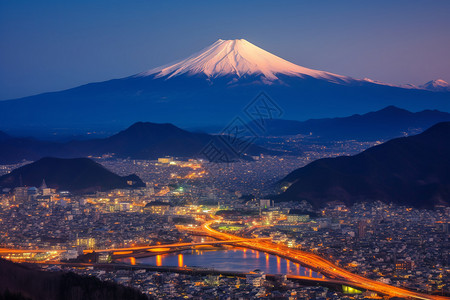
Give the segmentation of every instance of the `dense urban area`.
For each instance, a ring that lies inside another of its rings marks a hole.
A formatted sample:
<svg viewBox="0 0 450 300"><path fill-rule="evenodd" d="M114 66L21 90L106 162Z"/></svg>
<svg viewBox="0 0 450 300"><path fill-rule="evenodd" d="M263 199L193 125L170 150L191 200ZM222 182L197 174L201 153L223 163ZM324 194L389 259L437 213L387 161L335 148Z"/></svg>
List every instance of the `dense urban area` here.
<svg viewBox="0 0 450 300"><path fill-rule="evenodd" d="M275 202L263 196L276 190L275 183L292 170L320 157L356 153L375 143L335 143L326 151L311 148L299 157L260 156L251 161L244 161L221 165L192 159L186 160L164 157L154 161L118 159L106 157L96 159L105 167L119 174L137 173L146 183L146 187L137 189L119 189L91 194L77 195L47 187L45 177L38 187L19 187L12 190L4 189L0 197L0 248L2 257L17 262L39 262L41 269L48 271L69 271L136 288L154 299L198 299L208 297L220 299L274 298L287 299L353 299L376 298L384 295L345 286L338 290L325 286L307 285L281 274L268 274L261 270L220 274L203 266L186 266L182 255L192 254L195 248L181 250L175 253L161 253L155 250L156 265L149 269L140 257L128 259L125 252L103 250L199 242L194 232L200 230L203 222L215 218L221 218L213 225L216 230L249 239L265 239L287 247L317 254L340 267L373 280L423 293L446 294L450 289L450 207L439 207L434 210L417 209L379 202L358 204L348 207L339 202L330 202L326 208L316 210L306 202ZM178 265L168 266L161 264L161 257L178 254ZM201 251L225 251L233 249L233 245L216 245ZM0 166L1 172L5 174L26 162L16 165ZM17 253L6 249L21 249ZM193 272L186 272L187 267Z"/></svg>

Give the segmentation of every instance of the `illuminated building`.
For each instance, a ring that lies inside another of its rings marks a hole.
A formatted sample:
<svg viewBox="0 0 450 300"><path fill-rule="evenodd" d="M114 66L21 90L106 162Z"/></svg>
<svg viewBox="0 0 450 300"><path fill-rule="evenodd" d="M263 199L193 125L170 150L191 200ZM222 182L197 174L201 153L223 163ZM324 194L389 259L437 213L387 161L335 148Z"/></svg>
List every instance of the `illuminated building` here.
<svg viewBox="0 0 450 300"><path fill-rule="evenodd" d="M171 157L166 157L162 158L158 158L158 163L167 164L168 164L173 161L173 158Z"/></svg>
<svg viewBox="0 0 450 300"><path fill-rule="evenodd" d="M161 215L163 214L170 209L170 204L166 202L158 201L153 201L148 203L147 203L145 207L144 208L144 212L155 214L159 214Z"/></svg>
<svg viewBox="0 0 450 300"><path fill-rule="evenodd" d="M95 247L96 242L94 238L78 238L76 241L76 245L87 249L94 249Z"/></svg>
<svg viewBox="0 0 450 300"><path fill-rule="evenodd" d="M14 190L14 200L17 202L24 202L28 200L28 187L16 187Z"/></svg>
<svg viewBox="0 0 450 300"><path fill-rule="evenodd" d="M342 284L342 289L344 294L360 294L363 292L359 290L349 286L343 285Z"/></svg>
<svg viewBox="0 0 450 300"><path fill-rule="evenodd" d="M259 202L259 206L262 208L268 208L273 206L273 200L267 199L260 199Z"/></svg>
<svg viewBox="0 0 450 300"><path fill-rule="evenodd" d="M409 260L397 260L395 264L395 269L400 271L407 270L412 270L414 266L414 262Z"/></svg>
<svg viewBox="0 0 450 300"><path fill-rule="evenodd" d="M301 211L293 209L292 208L289 212L289 213L287 216L287 222L290 223L306 222L310 220L309 215L305 214Z"/></svg>
<svg viewBox="0 0 450 300"><path fill-rule="evenodd" d="M109 263L111 260L111 256L110 254L105 252L106 253L99 253L98 257L97 258L97 262L100 263Z"/></svg>
<svg viewBox="0 0 450 300"><path fill-rule="evenodd" d="M266 277L264 273L263 272L259 270L255 270L254 272L251 272L251 274L247 274L246 277L246 283L255 287L260 287L262 286L264 282Z"/></svg>
<svg viewBox="0 0 450 300"><path fill-rule="evenodd" d="M126 202L121 202L120 204L119 202L120 211L129 211L131 207L130 203Z"/></svg>
<svg viewBox="0 0 450 300"><path fill-rule="evenodd" d="M51 195L56 193L56 189L49 188L46 184L45 179L43 179L43 181L39 189L40 190L42 195L45 196Z"/></svg>

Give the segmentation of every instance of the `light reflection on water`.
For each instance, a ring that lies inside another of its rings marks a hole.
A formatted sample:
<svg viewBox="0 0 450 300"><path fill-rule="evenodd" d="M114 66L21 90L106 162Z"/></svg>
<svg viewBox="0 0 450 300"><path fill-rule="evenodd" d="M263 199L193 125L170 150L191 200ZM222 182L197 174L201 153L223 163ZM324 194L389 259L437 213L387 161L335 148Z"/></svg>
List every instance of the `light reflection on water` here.
<svg viewBox="0 0 450 300"><path fill-rule="evenodd" d="M323 276L313 271L298 264L277 256L272 255L254 250L238 248L233 248L226 250L187 250L182 253L158 255L151 257L136 259L137 264L144 264L156 266L167 266L212 268L218 270L244 272L248 272L259 269L268 274L286 274L322 278ZM125 262L129 262L129 259L124 259Z"/></svg>

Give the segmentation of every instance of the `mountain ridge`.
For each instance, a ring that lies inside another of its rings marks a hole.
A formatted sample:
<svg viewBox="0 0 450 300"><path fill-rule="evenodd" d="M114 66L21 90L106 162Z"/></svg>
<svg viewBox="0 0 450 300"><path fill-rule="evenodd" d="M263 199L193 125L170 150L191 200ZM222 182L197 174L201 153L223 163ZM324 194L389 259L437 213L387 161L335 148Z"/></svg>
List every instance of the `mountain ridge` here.
<svg viewBox="0 0 450 300"><path fill-rule="evenodd" d="M439 122L450 121L450 113L443 112L436 110L424 110L416 113L394 106L388 106L380 110L363 114L356 114L344 117L317 119L310 119L305 121L285 120L279 119L265 120L265 128L264 135L269 135L276 136L301 134L306 135L310 134L322 140L362 140L367 141L384 140L420 132ZM248 125L255 127L252 123Z"/></svg>
<svg viewBox="0 0 450 300"><path fill-rule="evenodd" d="M83 276L70 272L50 272L41 270L32 264L21 264L0 258L0 299L9 300L59 300L63 299L80 300L149 300L147 296L136 289L108 281L104 281L92 276Z"/></svg>
<svg viewBox="0 0 450 300"><path fill-rule="evenodd" d="M351 205L356 202L378 200L422 208L431 208L436 205L449 205L450 193L450 155L450 122L442 122L433 126L422 133L414 136L397 138L377 146L372 147L355 156L343 156L335 158L326 158L317 160L292 172L279 182L283 186L288 186L287 190L275 198L280 201L307 200L317 207L321 207L331 201L342 201L347 205Z"/></svg>
<svg viewBox="0 0 450 300"><path fill-rule="evenodd" d="M250 104L255 103L255 99L263 90L284 112L284 119L303 119L329 117L331 112L335 116L346 114L362 113L368 110L377 110L389 105L399 106L409 110L437 109L450 112L450 92L442 91L433 92L422 89L404 88L367 80L354 80L349 77L305 68L288 62L253 45L245 47L241 55L229 54L234 50L222 50L231 42L223 41L211 48L212 53L206 53L204 57L199 54L189 58L185 62L123 78L88 84L70 89L16 99L0 101L0 110L3 114L0 120L0 128L6 129L39 130L51 129L78 130L83 127L92 130L104 130L119 129L139 121L167 122L186 127L206 125L216 125L225 126L245 109ZM253 58L250 62L243 58L249 55ZM212 54L212 61L208 60L208 54ZM225 76L212 76L214 72ZM176 72L177 76L168 77ZM164 72L158 77L157 72ZM218 62L218 58L226 58Z"/></svg>
<svg viewBox="0 0 450 300"><path fill-rule="evenodd" d="M156 159L159 157L169 156L189 158L199 158L203 157L201 152L210 142L219 141L219 137L203 133L193 133L177 127L172 124L161 124L149 122L137 122L129 127L107 138L77 141L61 142L55 142L43 141L31 138L11 138L1 141L0 139L0 163L14 163L24 160L37 160L46 156L52 156L64 158L70 158L86 156L100 156L106 154L115 154L116 157L138 159ZM279 152L266 149L253 144L252 143L240 157L249 159L247 155L274 154L283 154ZM236 154L232 158L237 159Z"/></svg>
<svg viewBox="0 0 450 300"><path fill-rule="evenodd" d="M119 188L128 188L145 187L145 185L137 175L120 176L108 170L101 165L88 158L80 158L66 159L50 157L46 157L18 168L7 174L0 177L0 186L10 188L21 186L40 186L44 179L48 187L60 190L66 190L77 193L104 191Z"/></svg>

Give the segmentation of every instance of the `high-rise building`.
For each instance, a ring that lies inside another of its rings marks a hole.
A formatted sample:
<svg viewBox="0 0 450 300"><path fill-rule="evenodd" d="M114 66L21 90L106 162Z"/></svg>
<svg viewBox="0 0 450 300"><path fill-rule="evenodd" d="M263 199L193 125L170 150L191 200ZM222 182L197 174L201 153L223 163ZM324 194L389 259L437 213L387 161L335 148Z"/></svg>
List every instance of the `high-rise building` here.
<svg viewBox="0 0 450 300"><path fill-rule="evenodd" d="M14 198L15 202L24 202L28 200L28 187L16 187L14 190Z"/></svg>
<svg viewBox="0 0 450 300"><path fill-rule="evenodd" d="M260 199L259 202L259 206L262 208L268 208L273 206L273 200L267 199Z"/></svg>
<svg viewBox="0 0 450 300"><path fill-rule="evenodd" d="M367 222L365 221L359 221L358 224L358 237L359 239L364 238L366 234L366 230Z"/></svg>

